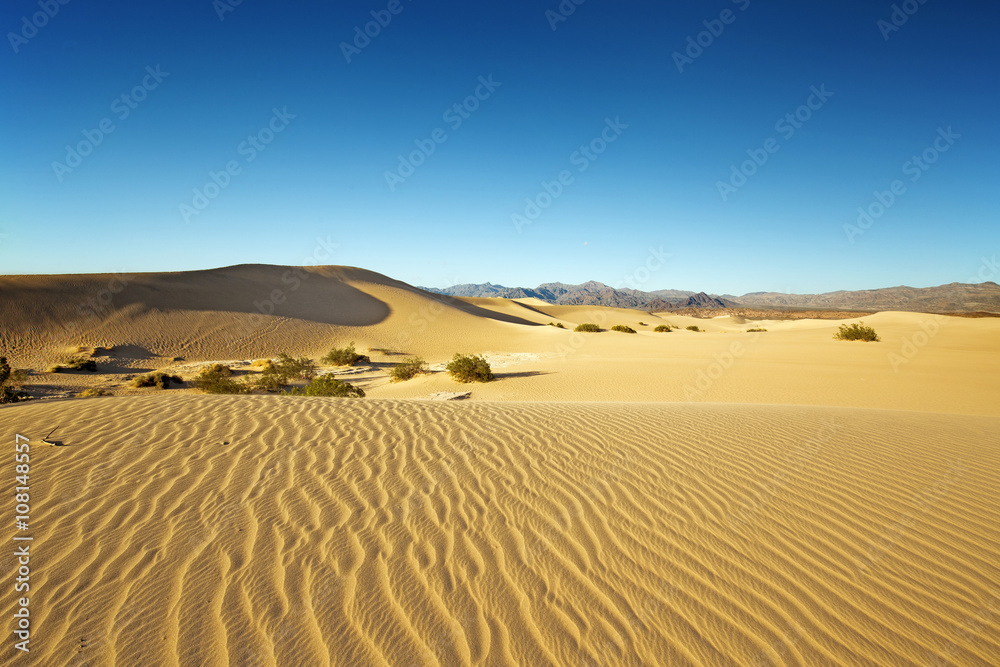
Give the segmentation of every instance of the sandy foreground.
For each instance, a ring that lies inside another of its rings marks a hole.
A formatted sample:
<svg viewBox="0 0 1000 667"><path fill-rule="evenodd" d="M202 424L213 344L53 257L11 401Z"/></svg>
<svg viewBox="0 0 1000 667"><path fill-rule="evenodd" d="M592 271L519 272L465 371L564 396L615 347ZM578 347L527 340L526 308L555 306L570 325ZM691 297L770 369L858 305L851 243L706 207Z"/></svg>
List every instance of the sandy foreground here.
<svg viewBox="0 0 1000 667"><path fill-rule="evenodd" d="M752 321L490 299L437 298L376 273L350 267L244 267L174 274L0 277L0 346L15 368L32 368L28 389L46 398L0 408L0 435L7 443L3 493L13 498L15 433L31 438L31 656L18 658L11 639L0 648L0 663L48 665L997 665L1000 658L1000 321L893 312L863 318L883 336L880 343L835 342L836 320ZM133 375L160 368L190 380L209 361L244 363L285 352L315 358L352 340L373 362L359 369L326 369L366 390L368 399L204 395L191 388L160 390L129 387ZM455 352L485 353L497 376L490 384L459 385L440 369ZM423 356L437 372L393 385L386 375L391 365L413 354ZM97 374L43 372L81 350L96 355ZM631 325L638 333L573 334L581 322ZM0 560L5 582L13 582L18 564L11 547ZM471 390L465 402L435 402L428 395ZM69 399L85 388L105 388L109 397ZM17 596L2 597L4 617L12 620ZM12 515L0 538L14 545ZM665 335L652 329L665 322L681 328ZM40 441L54 427L58 448Z"/></svg>
<svg viewBox="0 0 1000 667"><path fill-rule="evenodd" d="M30 404L0 411L0 433L32 436L34 470L33 665L690 664L990 665L1000 657L1000 461L997 418L833 408L725 405L356 401L265 396L237 397L171 395ZM66 447L45 447L36 440L58 423ZM6 574L15 567L8 552L2 560ZM6 595L3 614L10 619L13 601Z"/></svg>

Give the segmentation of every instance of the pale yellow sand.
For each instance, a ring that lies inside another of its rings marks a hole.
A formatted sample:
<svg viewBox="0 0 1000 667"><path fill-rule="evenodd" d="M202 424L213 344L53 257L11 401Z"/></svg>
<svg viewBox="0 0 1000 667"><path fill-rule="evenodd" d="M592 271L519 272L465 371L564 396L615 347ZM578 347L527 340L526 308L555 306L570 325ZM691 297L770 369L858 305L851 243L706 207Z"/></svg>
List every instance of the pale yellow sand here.
<svg viewBox="0 0 1000 667"><path fill-rule="evenodd" d="M12 455L15 431L32 437L32 664L43 665L629 665L994 665L1000 663L1000 418L834 408L742 405L478 402L446 404L411 401L162 395L41 402L0 408L0 429ZM38 440L54 426L65 447L45 447ZM13 465L4 465L4 497L13 498ZM13 665L12 641L7 637L0 660ZM10 548L0 560L8 576L15 566ZM14 601L9 592L0 611L11 620ZM0 538L9 546L14 528L6 520ZM788 332L811 346L807 329Z"/></svg>
<svg viewBox="0 0 1000 667"><path fill-rule="evenodd" d="M270 357L282 351L319 357L331 347L355 341L361 352L371 347L422 356L432 364L442 365L456 352L485 353L495 362L499 382L463 388L442 373L390 385L385 371L403 356L372 354L378 372L353 379L373 397L417 398L441 391L472 390L472 400L647 401L733 402L865 407L1000 416L1000 318L971 319L899 312L878 313L863 319L883 336L880 343L838 342L831 337L841 322L827 320L743 321L730 318L705 319L600 307L546 305L536 300L436 298L379 274L355 268L242 266L201 272L137 275L121 280L111 276L0 276L0 345L14 365L42 370L79 346L117 345L107 376L63 375L36 378L32 381L80 389L94 385L129 394L121 375L192 362ZM574 334L571 328L583 322L630 325L640 333ZM681 330L661 335L651 331L660 323L679 325ZM751 335L745 329L761 326L769 331ZM102 305L100 315L93 315L94 299ZM706 334L683 330L697 324ZM562 322L567 330L544 325ZM260 316L258 307L275 313Z"/></svg>

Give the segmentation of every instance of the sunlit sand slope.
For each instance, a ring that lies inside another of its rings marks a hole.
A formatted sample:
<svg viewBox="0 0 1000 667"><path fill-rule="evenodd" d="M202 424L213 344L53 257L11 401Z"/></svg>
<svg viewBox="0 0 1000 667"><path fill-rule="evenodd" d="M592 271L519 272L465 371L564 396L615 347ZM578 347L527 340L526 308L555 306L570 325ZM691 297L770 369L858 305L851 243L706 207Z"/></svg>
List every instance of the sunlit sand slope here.
<svg viewBox="0 0 1000 667"><path fill-rule="evenodd" d="M15 431L32 437L32 665L328 665L596 664L993 665L1000 663L1000 418L834 408L719 405L464 403L177 395L37 403L0 409L0 431L13 444ZM13 498L13 458L4 464L5 496ZM55 425L63 447L48 447L39 441ZM0 562L8 576L16 565L9 548ZM1 613L12 619L14 598L6 595ZM15 653L9 641L0 656L9 665ZM10 521L0 538L12 545Z"/></svg>

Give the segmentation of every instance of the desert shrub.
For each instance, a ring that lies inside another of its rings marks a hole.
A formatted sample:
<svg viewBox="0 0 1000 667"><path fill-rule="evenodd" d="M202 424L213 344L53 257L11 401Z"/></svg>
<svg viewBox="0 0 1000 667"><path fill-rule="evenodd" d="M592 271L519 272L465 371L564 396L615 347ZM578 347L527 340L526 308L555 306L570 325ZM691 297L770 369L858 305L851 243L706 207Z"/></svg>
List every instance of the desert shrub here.
<svg viewBox="0 0 1000 667"><path fill-rule="evenodd" d="M100 388L88 388L81 392L77 393L77 398L84 398L110 395L108 391Z"/></svg>
<svg viewBox="0 0 1000 667"><path fill-rule="evenodd" d="M202 370L200 374L207 375L216 375L227 378L232 376L232 369L225 365L220 363L215 363Z"/></svg>
<svg viewBox="0 0 1000 667"><path fill-rule="evenodd" d="M301 396L349 397L364 398L365 394L363 390L346 382L335 379L332 375L325 375L314 379L306 386L292 389L285 392L286 395Z"/></svg>
<svg viewBox="0 0 1000 667"><path fill-rule="evenodd" d="M14 403L29 398L26 393L19 391L20 385L20 379L23 378L23 374L11 369L7 361L6 357L0 357L0 404L9 403Z"/></svg>
<svg viewBox="0 0 1000 667"><path fill-rule="evenodd" d="M157 387L161 389L168 389L170 383L183 384L183 380L178 376L158 371L145 375L141 375L134 378L132 382L133 386L138 388L149 387Z"/></svg>
<svg viewBox="0 0 1000 667"><path fill-rule="evenodd" d="M870 342L879 342L880 338L873 328L869 326L865 326L862 321L848 325L846 324L841 324L837 332L833 335L836 340L860 340Z"/></svg>
<svg viewBox="0 0 1000 667"><path fill-rule="evenodd" d="M601 332L601 328L597 324L591 323L582 323L577 326L573 331L580 332Z"/></svg>
<svg viewBox="0 0 1000 667"><path fill-rule="evenodd" d="M411 379L419 374L430 373L423 358L417 357L416 358L402 362L394 366L389 372L390 378L392 382L398 382Z"/></svg>
<svg viewBox="0 0 1000 667"><path fill-rule="evenodd" d="M291 378L274 366L266 368L252 380L248 380L247 386L249 391L253 389L274 392L285 388L289 383Z"/></svg>
<svg viewBox="0 0 1000 667"><path fill-rule="evenodd" d="M765 328L750 328L746 330L749 333L761 332L765 332L768 330Z"/></svg>
<svg viewBox="0 0 1000 667"><path fill-rule="evenodd" d="M643 322L638 322L638 325L641 326L648 326Z"/></svg>
<svg viewBox="0 0 1000 667"><path fill-rule="evenodd" d="M616 325L612 327L612 331L614 331L633 334L638 333L633 329L626 325Z"/></svg>
<svg viewBox="0 0 1000 667"><path fill-rule="evenodd" d="M565 329L565 326L561 323L548 322L548 326L552 326L558 328Z"/></svg>
<svg viewBox="0 0 1000 667"><path fill-rule="evenodd" d="M250 386L232 379L232 372L230 368L222 364L215 364L202 370L194 381L194 385L207 393L214 394L239 394L248 393Z"/></svg>
<svg viewBox="0 0 1000 667"><path fill-rule="evenodd" d="M370 359L367 355L362 355L356 352L353 341L346 348L332 348L320 361L325 364L339 366L352 366L361 363L370 363Z"/></svg>
<svg viewBox="0 0 1000 667"><path fill-rule="evenodd" d="M273 364L275 369L280 373L286 375L291 378L310 380L314 378L317 372L316 365L312 360L306 357L293 358L283 353L278 355L277 362Z"/></svg>
<svg viewBox="0 0 1000 667"><path fill-rule="evenodd" d="M267 391L277 391L284 388L294 379L312 380L316 375L317 371L315 363L306 357L294 358L284 353L277 355L277 361L267 360L258 365L263 369L256 378L249 382L249 388Z"/></svg>
<svg viewBox="0 0 1000 667"><path fill-rule="evenodd" d="M59 373L67 370L97 372L97 367L96 363L93 359L77 358L73 358L60 365L56 365L50 368L48 372L55 373Z"/></svg>
<svg viewBox="0 0 1000 667"><path fill-rule="evenodd" d="M691 325L686 327L686 329L695 332L699 332L701 331L698 326L694 325Z"/></svg>
<svg viewBox="0 0 1000 667"><path fill-rule="evenodd" d="M675 328L669 325L657 325L659 326L655 327L654 332L670 332Z"/></svg>
<svg viewBox="0 0 1000 667"><path fill-rule="evenodd" d="M446 369L456 381L463 383L476 382L488 382L495 379L489 364L482 355L467 355L456 353L451 361L447 364Z"/></svg>

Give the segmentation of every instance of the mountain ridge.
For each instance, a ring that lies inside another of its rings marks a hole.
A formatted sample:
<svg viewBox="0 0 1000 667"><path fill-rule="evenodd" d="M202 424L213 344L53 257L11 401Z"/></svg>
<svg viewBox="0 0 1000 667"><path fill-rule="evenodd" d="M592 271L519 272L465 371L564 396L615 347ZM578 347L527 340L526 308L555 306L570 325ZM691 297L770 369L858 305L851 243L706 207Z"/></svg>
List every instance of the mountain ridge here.
<svg viewBox="0 0 1000 667"><path fill-rule="evenodd" d="M996 282L970 283L954 282L933 287L917 288L904 285L893 287L859 290L844 290L815 294L791 294L765 291L749 292L741 296L669 289L646 292L629 288L616 288L592 280L575 285L558 282L543 283L535 288L511 287L489 283L478 284L470 283L443 288L418 287L428 292L457 297L534 298L556 305L598 305L656 312L691 308L718 310L746 307L789 308L874 311L887 310L945 313L1000 313L1000 286Z"/></svg>

